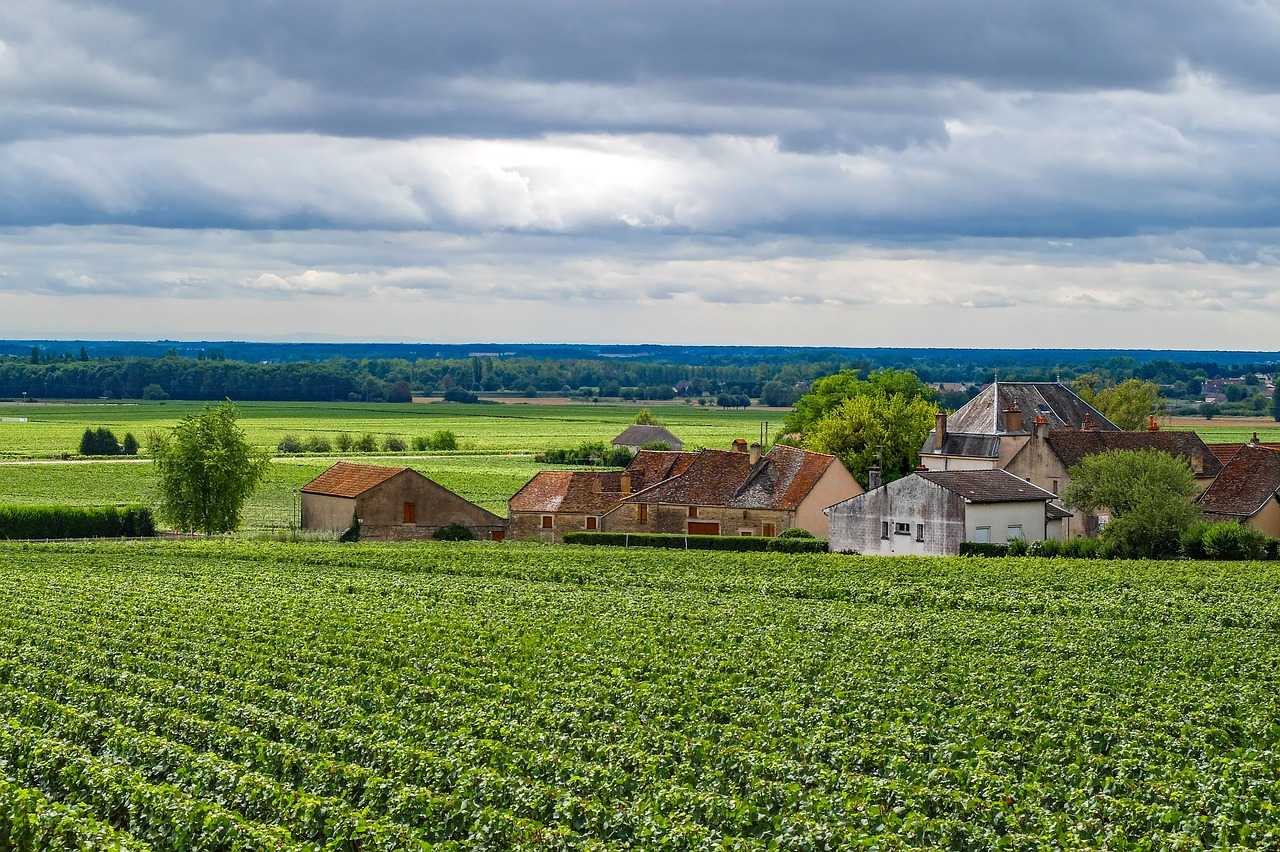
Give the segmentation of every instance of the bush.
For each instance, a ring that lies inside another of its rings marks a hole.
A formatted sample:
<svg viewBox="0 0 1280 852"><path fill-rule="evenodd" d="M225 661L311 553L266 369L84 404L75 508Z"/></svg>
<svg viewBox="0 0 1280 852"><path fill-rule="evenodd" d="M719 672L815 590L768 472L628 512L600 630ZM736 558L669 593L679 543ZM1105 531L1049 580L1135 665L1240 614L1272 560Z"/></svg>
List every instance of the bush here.
<svg viewBox="0 0 1280 852"><path fill-rule="evenodd" d="M1010 538L1007 547L1007 555L1011 557L1026 557L1029 553L1029 543L1023 538Z"/></svg>
<svg viewBox="0 0 1280 852"><path fill-rule="evenodd" d="M290 434L282 437L277 446L277 451L282 454L296 454L304 451L304 447L300 439L295 435Z"/></svg>
<svg viewBox="0 0 1280 852"><path fill-rule="evenodd" d="M339 451L345 453L351 451L355 442L351 435L345 432L340 432L335 437L335 445Z"/></svg>
<svg viewBox="0 0 1280 852"><path fill-rule="evenodd" d="M1064 542L1060 547L1060 556L1067 558L1074 558L1085 559L1098 558L1103 555L1103 544L1099 539L1078 537Z"/></svg>
<svg viewBox="0 0 1280 852"><path fill-rule="evenodd" d="M353 442L352 449L358 452L376 452L378 449L378 443L376 437L369 433L365 433Z"/></svg>
<svg viewBox="0 0 1280 852"><path fill-rule="evenodd" d="M438 529L433 533L432 538L441 541L473 541L475 537L469 528L459 523L455 522Z"/></svg>
<svg viewBox="0 0 1280 852"><path fill-rule="evenodd" d="M1008 555L1008 544L1003 544L972 542L962 542L959 551L959 555L964 556L997 557L1002 557Z"/></svg>
<svg viewBox="0 0 1280 852"><path fill-rule="evenodd" d="M564 543L571 544L714 550L764 552L773 539L753 536L726 536L606 532L571 532L564 535Z"/></svg>
<svg viewBox="0 0 1280 852"><path fill-rule="evenodd" d="M1209 524L1204 528L1200 546L1205 558L1221 560L1256 560L1265 558L1267 553L1268 539L1262 533L1240 524L1228 521Z"/></svg>
<svg viewBox="0 0 1280 852"><path fill-rule="evenodd" d="M427 448L434 451L450 451L457 450L459 445L457 435L451 431L447 430L438 430L431 435L427 440Z"/></svg>
<svg viewBox="0 0 1280 852"><path fill-rule="evenodd" d="M152 401L165 400L169 399L169 395L160 384L152 383L145 386L142 391L142 399Z"/></svg>
<svg viewBox="0 0 1280 852"><path fill-rule="evenodd" d="M782 539L816 539L816 536L811 532L803 528L797 527L792 527L783 531L778 537Z"/></svg>
<svg viewBox="0 0 1280 852"><path fill-rule="evenodd" d="M1042 558L1054 558L1059 556L1061 551L1062 543L1055 539L1045 539L1029 543L1027 555Z"/></svg>
<svg viewBox="0 0 1280 852"><path fill-rule="evenodd" d="M765 539L768 543L765 550L772 552L791 553L824 553L829 549L827 540L814 537L788 537L784 535L776 538Z"/></svg>
<svg viewBox="0 0 1280 852"><path fill-rule="evenodd" d="M139 506L105 507L35 506L0 506L0 539L130 537L151 537L155 535L154 519L149 508Z"/></svg>
<svg viewBox="0 0 1280 852"><path fill-rule="evenodd" d="M305 451L311 453L328 453L332 452L332 446L328 438L322 435L312 435L307 438L305 442Z"/></svg>
<svg viewBox="0 0 1280 852"><path fill-rule="evenodd" d="M630 451L622 447L613 447L600 442L585 442L574 448L549 450L534 457L538 463L589 466L624 467L629 464L632 458Z"/></svg>
<svg viewBox="0 0 1280 852"><path fill-rule="evenodd" d="M121 454L128 455L137 455L139 452L139 443L133 433L127 431L121 445Z"/></svg>
<svg viewBox="0 0 1280 852"><path fill-rule="evenodd" d="M452 388L444 392L443 397L445 401L464 403L476 403L480 400L476 395L459 388Z"/></svg>
<svg viewBox="0 0 1280 852"><path fill-rule="evenodd" d="M406 442L400 437L388 435L384 440L383 447L386 452L404 452L407 448Z"/></svg>
<svg viewBox="0 0 1280 852"><path fill-rule="evenodd" d="M99 427L96 429L86 428L82 436L79 447L79 454L90 456L117 455L121 453L121 445L112 431L104 427Z"/></svg>

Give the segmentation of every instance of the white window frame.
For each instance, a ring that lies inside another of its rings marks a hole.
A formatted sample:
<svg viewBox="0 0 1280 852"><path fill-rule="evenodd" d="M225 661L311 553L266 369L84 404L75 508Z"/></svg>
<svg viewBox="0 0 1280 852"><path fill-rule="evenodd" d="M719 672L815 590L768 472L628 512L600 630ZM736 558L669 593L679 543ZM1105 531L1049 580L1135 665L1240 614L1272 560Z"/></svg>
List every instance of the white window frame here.
<svg viewBox="0 0 1280 852"><path fill-rule="evenodd" d="M975 543L988 544L990 543L990 536L991 530L990 526L979 526L975 528L974 535L974 539Z"/></svg>
<svg viewBox="0 0 1280 852"><path fill-rule="evenodd" d="M1025 540L1025 532L1022 524L1009 524L1007 527L1007 540L1012 540L1016 538L1020 540Z"/></svg>
<svg viewBox="0 0 1280 852"><path fill-rule="evenodd" d="M895 522L893 531L895 536L911 536L911 526L910 522Z"/></svg>

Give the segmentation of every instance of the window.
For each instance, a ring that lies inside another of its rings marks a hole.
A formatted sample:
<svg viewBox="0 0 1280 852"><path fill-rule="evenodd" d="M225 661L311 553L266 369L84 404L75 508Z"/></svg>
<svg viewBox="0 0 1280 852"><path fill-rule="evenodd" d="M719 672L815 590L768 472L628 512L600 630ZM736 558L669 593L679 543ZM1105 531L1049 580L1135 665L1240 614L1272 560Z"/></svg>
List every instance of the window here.
<svg viewBox="0 0 1280 852"><path fill-rule="evenodd" d="M889 537L889 521L882 521L881 538L887 540Z"/></svg>
<svg viewBox="0 0 1280 852"><path fill-rule="evenodd" d="M636 520L640 523L647 523L648 517L648 505L643 503L636 506Z"/></svg>
<svg viewBox="0 0 1280 852"><path fill-rule="evenodd" d="M541 529L553 529L553 516L549 515L543 515L541 519Z"/></svg>
<svg viewBox="0 0 1280 852"><path fill-rule="evenodd" d="M595 516L587 516L585 520L585 528L588 530L598 530L598 518Z"/></svg>
<svg viewBox="0 0 1280 852"><path fill-rule="evenodd" d="M752 536L755 534L753 529L746 528L742 528L738 530L738 535L743 536Z"/></svg>
<svg viewBox="0 0 1280 852"><path fill-rule="evenodd" d="M980 526L975 529L974 541L978 543L990 543L990 526Z"/></svg>
<svg viewBox="0 0 1280 852"><path fill-rule="evenodd" d="M762 526L762 535L766 537L775 537L777 534L776 525L772 523L764 523Z"/></svg>
<svg viewBox="0 0 1280 852"><path fill-rule="evenodd" d="M1024 537L1023 528L1021 524L1013 524L1007 526L1007 535L1008 539L1023 539Z"/></svg>
<svg viewBox="0 0 1280 852"><path fill-rule="evenodd" d="M403 524L416 524L416 506L414 502L403 502Z"/></svg>
<svg viewBox="0 0 1280 852"><path fill-rule="evenodd" d="M1059 493L1060 483L1059 479L1051 479L1051 490L1055 495Z"/></svg>
<svg viewBox="0 0 1280 852"><path fill-rule="evenodd" d="M924 542L924 526L921 522L916 525L916 542Z"/></svg>
<svg viewBox="0 0 1280 852"><path fill-rule="evenodd" d="M910 523L904 522L895 523L894 531L895 535L902 535L909 536L911 531L911 527Z"/></svg>
<svg viewBox="0 0 1280 852"><path fill-rule="evenodd" d="M698 518L698 507L692 505L688 507L688 518Z"/></svg>
<svg viewBox="0 0 1280 852"><path fill-rule="evenodd" d="M505 531L501 530L494 530L490 532L490 538L492 541L499 542L504 541L505 537Z"/></svg>

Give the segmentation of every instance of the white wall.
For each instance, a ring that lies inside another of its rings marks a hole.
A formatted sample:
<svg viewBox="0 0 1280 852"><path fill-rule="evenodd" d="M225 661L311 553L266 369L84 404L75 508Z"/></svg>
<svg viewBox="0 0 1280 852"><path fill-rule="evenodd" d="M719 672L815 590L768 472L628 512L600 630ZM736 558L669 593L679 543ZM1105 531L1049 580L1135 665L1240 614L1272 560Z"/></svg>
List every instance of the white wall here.
<svg viewBox="0 0 1280 852"><path fill-rule="evenodd" d="M1017 501L1019 502L977 503L967 504L965 514L965 537L967 541L977 541L977 528L984 526L990 527L990 543L1003 544L1008 540L1007 529L1009 525L1021 524L1024 538L1028 541L1043 540L1046 536L1046 524L1044 503L1040 501Z"/></svg>
<svg viewBox="0 0 1280 852"><path fill-rule="evenodd" d="M995 459L966 458L926 454L920 456L922 465L931 471L960 470L984 470L993 469L997 466Z"/></svg>

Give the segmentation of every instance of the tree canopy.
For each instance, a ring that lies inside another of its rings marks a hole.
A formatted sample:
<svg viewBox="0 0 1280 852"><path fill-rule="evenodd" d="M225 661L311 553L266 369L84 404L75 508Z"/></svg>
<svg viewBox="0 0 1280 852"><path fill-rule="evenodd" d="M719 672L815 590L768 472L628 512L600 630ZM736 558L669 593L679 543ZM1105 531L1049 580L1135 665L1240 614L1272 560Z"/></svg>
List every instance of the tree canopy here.
<svg viewBox="0 0 1280 852"><path fill-rule="evenodd" d="M1160 387L1152 382L1131 378L1120 383L1097 390L1092 386L1093 377L1083 377L1074 384L1077 391L1083 399L1093 405L1110 420L1123 430L1133 431L1145 428L1149 416L1159 414L1162 409Z"/></svg>
<svg viewBox="0 0 1280 852"><path fill-rule="evenodd" d="M933 423L935 406L926 399L897 393L890 395L881 392L863 394L846 399L820 419L805 435L805 446L809 449L836 455L865 487L868 483L867 470L879 462L884 482L888 482L906 475L916 467L921 446Z"/></svg>
<svg viewBox="0 0 1280 852"><path fill-rule="evenodd" d="M1105 510L1112 516L1100 534L1118 556L1155 558L1178 555L1180 548L1180 536L1201 516L1193 501L1197 491L1194 474L1183 459L1156 449L1110 451L1087 456L1070 471L1071 480L1063 495L1066 503L1092 514Z"/></svg>
<svg viewBox="0 0 1280 852"><path fill-rule="evenodd" d="M160 513L179 530L202 532L209 535L232 531L239 526L244 503L265 476L270 462L269 454L253 449L237 422L237 410L229 401L184 418L171 430L154 432L150 437L151 448L160 483Z"/></svg>
<svg viewBox="0 0 1280 852"><path fill-rule="evenodd" d="M784 419L783 432L807 433L817 425L819 421L849 399L868 396L887 397L898 395L906 401L932 399L932 389L922 382L916 374L909 370L885 369L871 372L864 380L855 370L845 370L816 380L809 391L796 401L794 410Z"/></svg>

